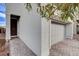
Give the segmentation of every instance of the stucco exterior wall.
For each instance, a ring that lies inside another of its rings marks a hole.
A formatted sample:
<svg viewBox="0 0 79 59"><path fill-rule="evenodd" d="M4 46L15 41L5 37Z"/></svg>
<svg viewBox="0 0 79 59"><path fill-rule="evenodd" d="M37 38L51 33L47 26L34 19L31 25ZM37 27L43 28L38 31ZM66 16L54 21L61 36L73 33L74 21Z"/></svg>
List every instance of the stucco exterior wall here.
<svg viewBox="0 0 79 59"><path fill-rule="evenodd" d="M18 15L21 16L18 23L18 35L21 40L33 51L36 55L41 55L41 19L36 10L36 5L34 4L32 4L33 8L32 11L28 12L25 8L24 4L19 4L13 3L11 4L6 4L7 10L6 14L7 13L8 14L7 17L7 23L6 34L7 34L6 38L9 39L10 39L10 14Z"/></svg>
<svg viewBox="0 0 79 59"><path fill-rule="evenodd" d="M48 20L44 18L41 18L41 55L44 56L48 56L49 55L50 43L51 43L50 40L50 28L51 20Z"/></svg>
<svg viewBox="0 0 79 59"><path fill-rule="evenodd" d="M6 19L6 34L5 32L6 36L6 39L7 41L11 39L10 36L10 17L9 13L6 13L7 16L6 17L7 21Z"/></svg>

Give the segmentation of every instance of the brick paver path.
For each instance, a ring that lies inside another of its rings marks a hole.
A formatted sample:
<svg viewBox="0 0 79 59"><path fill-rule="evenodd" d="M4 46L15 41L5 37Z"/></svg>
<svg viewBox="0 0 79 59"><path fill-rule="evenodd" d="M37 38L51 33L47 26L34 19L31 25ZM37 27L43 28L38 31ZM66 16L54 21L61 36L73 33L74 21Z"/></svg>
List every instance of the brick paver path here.
<svg viewBox="0 0 79 59"><path fill-rule="evenodd" d="M61 42L58 43L51 46L50 52L50 56L79 56L79 35L76 35L74 39L66 39Z"/></svg>

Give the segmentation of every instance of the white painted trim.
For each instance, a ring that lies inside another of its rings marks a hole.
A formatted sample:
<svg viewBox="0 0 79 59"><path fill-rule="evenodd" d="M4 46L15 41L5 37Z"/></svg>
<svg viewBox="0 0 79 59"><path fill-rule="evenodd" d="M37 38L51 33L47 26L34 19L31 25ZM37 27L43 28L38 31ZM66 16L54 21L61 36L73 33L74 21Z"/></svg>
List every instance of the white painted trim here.
<svg viewBox="0 0 79 59"><path fill-rule="evenodd" d="M49 44L49 49L51 49L51 20L49 20L49 41L50 39Z"/></svg>

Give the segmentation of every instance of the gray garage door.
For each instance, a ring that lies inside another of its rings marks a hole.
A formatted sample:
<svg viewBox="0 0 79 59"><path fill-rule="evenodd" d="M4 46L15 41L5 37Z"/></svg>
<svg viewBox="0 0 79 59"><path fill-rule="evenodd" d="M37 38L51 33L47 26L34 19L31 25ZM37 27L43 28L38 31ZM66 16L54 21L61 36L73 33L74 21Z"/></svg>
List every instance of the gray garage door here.
<svg viewBox="0 0 79 59"><path fill-rule="evenodd" d="M64 40L64 32L65 34L64 29L65 31L64 25L52 23L51 26L51 43L52 45L57 43L63 40Z"/></svg>

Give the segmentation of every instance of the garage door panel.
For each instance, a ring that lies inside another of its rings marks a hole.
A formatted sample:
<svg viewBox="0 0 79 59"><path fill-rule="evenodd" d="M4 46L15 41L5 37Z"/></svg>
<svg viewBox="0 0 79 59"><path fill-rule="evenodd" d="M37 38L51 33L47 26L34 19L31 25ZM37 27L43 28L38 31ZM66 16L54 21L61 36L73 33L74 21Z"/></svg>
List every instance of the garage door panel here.
<svg viewBox="0 0 79 59"><path fill-rule="evenodd" d="M64 40L64 25L56 24L51 24L51 43L52 45L57 43L63 40Z"/></svg>

